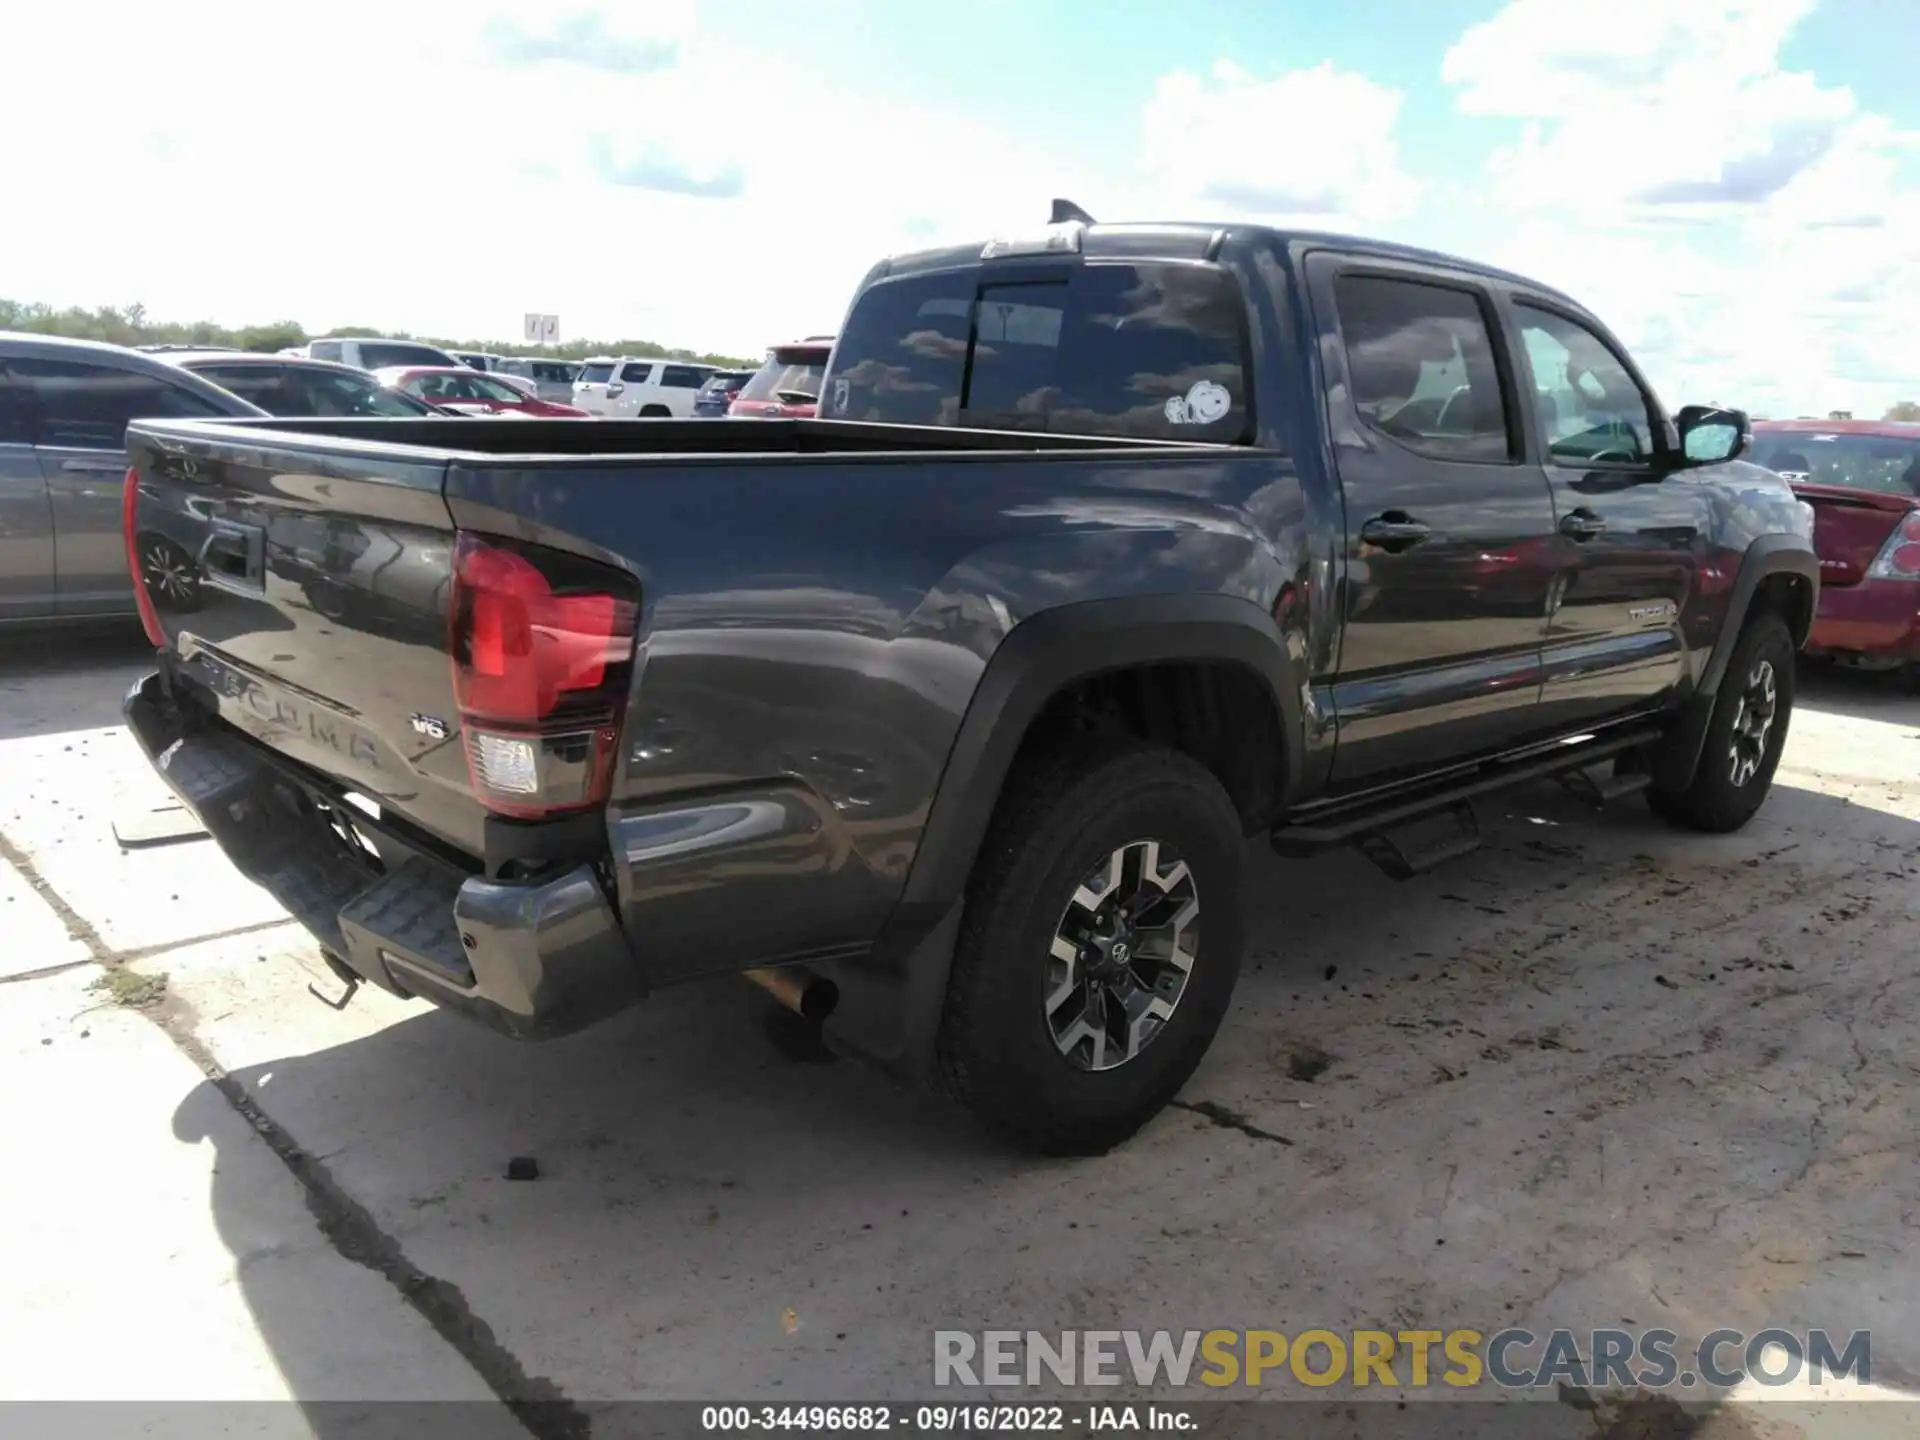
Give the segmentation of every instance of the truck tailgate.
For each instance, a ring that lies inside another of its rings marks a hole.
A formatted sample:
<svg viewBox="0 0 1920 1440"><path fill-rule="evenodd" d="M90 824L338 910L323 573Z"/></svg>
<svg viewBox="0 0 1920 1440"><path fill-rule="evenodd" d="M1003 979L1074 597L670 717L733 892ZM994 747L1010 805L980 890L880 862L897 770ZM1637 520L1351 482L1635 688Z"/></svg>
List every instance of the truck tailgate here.
<svg viewBox="0 0 1920 1440"><path fill-rule="evenodd" d="M481 853L484 810L475 796L458 726L448 648L455 534L443 494L444 462L368 455L294 436L237 433L214 441L145 434L130 430L129 534L147 595L184 679L233 726L468 854Z"/></svg>

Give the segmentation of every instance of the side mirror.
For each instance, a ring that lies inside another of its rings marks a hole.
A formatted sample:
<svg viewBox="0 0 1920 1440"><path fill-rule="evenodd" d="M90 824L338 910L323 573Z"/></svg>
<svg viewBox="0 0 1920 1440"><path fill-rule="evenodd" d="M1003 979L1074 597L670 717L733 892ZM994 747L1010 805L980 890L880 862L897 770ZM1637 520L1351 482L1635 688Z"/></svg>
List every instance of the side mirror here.
<svg viewBox="0 0 1920 1440"><path fill-rule="evenodd" d="M1752 435L1750 419L1744 411L1714 406L1691 405L1683 407L1674 417L1682 454L1687 465L1704 465L1722 463L1737 458L1749 448Z"/></svg>

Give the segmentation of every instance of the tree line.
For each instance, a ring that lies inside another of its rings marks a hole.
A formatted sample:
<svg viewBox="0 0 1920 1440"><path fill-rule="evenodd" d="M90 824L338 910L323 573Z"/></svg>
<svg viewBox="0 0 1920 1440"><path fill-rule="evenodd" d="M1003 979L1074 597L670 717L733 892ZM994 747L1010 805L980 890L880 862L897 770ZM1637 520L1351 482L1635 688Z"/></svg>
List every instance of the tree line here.
<svg viewBox="0 0 1920 1440"><path fill-rule="evenodd" d="M348 325L321 332L309 332L296 321L286 320L236 327L222 326L209 321L183 322L153 320L142 305L56 308L48 305L0 299L0 329L107 342L131 347L152 344L187 344L271 353L316 339L384 336L417 340L443 348L577 360L593 355L646 356L711 364L731 368L746 368L759 362L636 339L584 340L553 346L530 345L515 341L456 339Z"/></svg>

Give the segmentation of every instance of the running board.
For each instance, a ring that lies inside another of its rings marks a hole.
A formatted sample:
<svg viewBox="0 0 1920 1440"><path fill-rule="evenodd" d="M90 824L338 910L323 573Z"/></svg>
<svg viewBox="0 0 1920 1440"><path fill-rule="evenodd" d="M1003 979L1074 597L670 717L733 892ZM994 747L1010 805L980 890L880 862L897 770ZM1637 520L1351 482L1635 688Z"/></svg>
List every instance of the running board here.
<svg viewBox="0 0 1920 1440"><path fill-rule="evenodd" d="M1532 780L1584 772L1601 760L1621 756L1660 741L1663 732L1649 727L1620 732L1575 746L1567 745L1506 761L1489 761L1449 783L1439 784L1413 796L1402 794L1354 804L1274 831L1269 838L1278 854L1300 858L1339 844L1354 843L1394 878L1407 878L1480 847L1481 838L1471 802L1480 796ZM1598 796L1602 801L1646 787L1647 777L1637 772L1600 779L1585 774L1586 791L1578 790L1579 780L1568 784L1578 794ZM1448 835L1422 845L1407 831L1444 813L1453 820Z"/></svg>

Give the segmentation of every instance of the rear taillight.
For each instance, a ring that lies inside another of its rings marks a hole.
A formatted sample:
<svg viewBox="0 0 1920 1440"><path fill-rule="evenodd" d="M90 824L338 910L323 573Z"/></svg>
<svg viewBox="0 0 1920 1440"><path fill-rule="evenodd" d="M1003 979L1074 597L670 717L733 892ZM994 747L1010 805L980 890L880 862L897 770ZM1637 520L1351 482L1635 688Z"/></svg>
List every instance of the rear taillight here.
<svg viewBox="0 0 1920 1440"><path fill-rule="evenodd" d="M138 468L129 468L124 481L122 503L122 528L127 560L140 620L149 642L157 649L167 647L168 639L147 589L139 551L137 522L140 487Z"/></svg>
<svg viewBox="0 0 1920 1440"><path fill-rule="evenodd" d="M617 760L617 742L631 678L639 607L639 587L625 572L558 551L462 532L456 541L451 645L454 687L467 759L476 795L489 809L506 816L537 818L605 803Z"/></svg>
<svg viewBox="0 0 1920 1440"><path fill-rule="evenodd" d="M1889 537L1867 573L1869 579L1920 579L1920 510L1909 513Z"/></svg>

